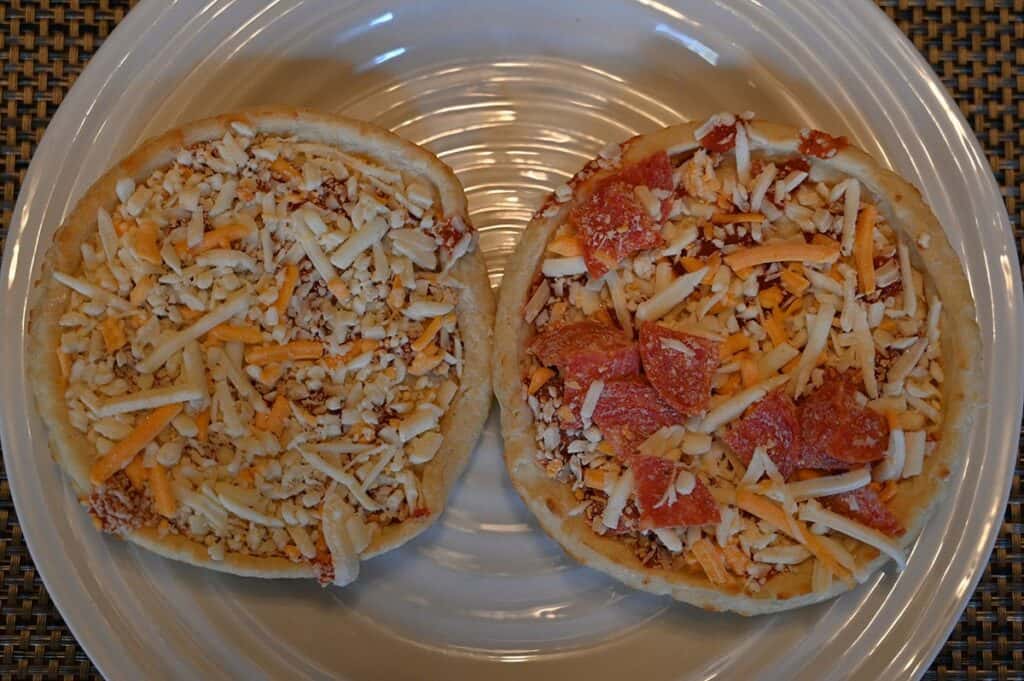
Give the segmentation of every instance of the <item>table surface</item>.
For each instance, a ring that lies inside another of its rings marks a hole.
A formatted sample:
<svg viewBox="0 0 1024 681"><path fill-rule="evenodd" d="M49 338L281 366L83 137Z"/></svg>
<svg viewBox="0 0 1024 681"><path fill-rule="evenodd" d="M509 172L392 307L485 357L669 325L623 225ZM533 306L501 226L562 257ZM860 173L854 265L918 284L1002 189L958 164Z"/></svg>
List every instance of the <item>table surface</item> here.
<svg viewBox="0 0 1024 681"><path fill-rule="evenodd" d="M1024 0L876 0L885 11L912 40L949 89L980 140L1005 199L1016 238L1024 246L1024 203L1020 202L1024 180L1020 161L1024 146L1024 128L1016 125L1024 119ZM136 0L0 0L0 153L0 249L10 221L20 183L36 146L55 111L80 71ZM1024 460L1019 458L1008 506L990 562L955 629L924 678L928 680L1024 679L1024 492L1020 483ZM51 602L30 557L12 503L5 471L0 466L0 680L100 678Z"/></svg>

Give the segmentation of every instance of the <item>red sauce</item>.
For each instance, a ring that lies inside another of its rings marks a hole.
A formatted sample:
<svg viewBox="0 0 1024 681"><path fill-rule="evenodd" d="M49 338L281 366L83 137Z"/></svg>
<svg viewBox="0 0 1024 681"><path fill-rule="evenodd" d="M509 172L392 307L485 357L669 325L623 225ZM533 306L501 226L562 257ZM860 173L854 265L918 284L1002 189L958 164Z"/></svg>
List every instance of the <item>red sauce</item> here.
<svg viewBox="0 0 1024 681"><path fill-rule="evenodd" d="M840 151L847 147L849 143L846 137L843 136L835 137L818 130L811 130L801 135L801 142L798 149L802 154L809 156L813 156L824 159L830 158Z"/></svg>
<svg viewBox="0 0 1024 681"><path fill-rule="evenodd" d="M712 128L700 141L700 145L705 149L712 152L723 153L728 151L734 148L736 139L736 129L735 124L731 125L720 124Z"/></svg>

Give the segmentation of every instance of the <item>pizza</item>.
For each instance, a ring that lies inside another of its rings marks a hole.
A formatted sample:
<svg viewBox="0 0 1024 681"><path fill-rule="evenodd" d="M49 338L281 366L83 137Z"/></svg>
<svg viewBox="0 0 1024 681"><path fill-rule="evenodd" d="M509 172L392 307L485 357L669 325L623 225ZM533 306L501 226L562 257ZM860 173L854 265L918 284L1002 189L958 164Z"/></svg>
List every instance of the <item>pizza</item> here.
<svg viewBox="0 0 1024 681"><path fill-rule="evenodd" d="M900 567L948 478L963 461L963 443L978 402L978 332L971 295L962 267L936 219L913 187L840 137L758 121L752 115L723 113L699 123L677 125L609 147L551 196L534 216L509 266L499 296L494 381L501 408L506 463L515 486L544 529L576 558L633 586L704 607L750 614L778 611L824 600L853 587L891 559Z"/></svg>
<svg viewBox="0 0 1024 681"><path fill-rule="evenodd" d="M448 491L465 465L487 415L493 299L462 189L451 171L428 152L369 124L302 110L264 109L198 121L150 140L98 179L60 228L43 264L30 314L31 380L54 455L97 527L171 558L222 571L261 577L314 577L324 584L346 585L358 576L360 561L398 546L427 528L443 511Z"/></svg>

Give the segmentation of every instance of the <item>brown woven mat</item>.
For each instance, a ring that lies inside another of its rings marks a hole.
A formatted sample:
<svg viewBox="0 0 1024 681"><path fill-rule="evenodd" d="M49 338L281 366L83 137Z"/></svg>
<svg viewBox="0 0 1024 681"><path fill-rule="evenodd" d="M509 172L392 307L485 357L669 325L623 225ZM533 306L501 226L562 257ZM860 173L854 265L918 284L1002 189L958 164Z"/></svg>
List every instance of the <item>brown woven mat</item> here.
<svg viewBox="0 0 1024 681"><path fill-rule="evenodd" d="M937 70L981 140L1006 200L1015 234L1024 247L1021 156L1024 151L1024 127L1018 130L1018 121L1024 121L1024 0L878 0L880 4ZM34 149L54 112L88 60L135 0L0 0L0 60L3 76L0 85L0 143L2 147L0 240L9 224L19 186ZM1014 478L1011 499L992 559L962 618L925 678L931 680L1024 679L1024 526L1020 466ZM0 470L0 663L0 679L82 679L99 677L56 611L33 566L16 519L5 474Z"/></svg>

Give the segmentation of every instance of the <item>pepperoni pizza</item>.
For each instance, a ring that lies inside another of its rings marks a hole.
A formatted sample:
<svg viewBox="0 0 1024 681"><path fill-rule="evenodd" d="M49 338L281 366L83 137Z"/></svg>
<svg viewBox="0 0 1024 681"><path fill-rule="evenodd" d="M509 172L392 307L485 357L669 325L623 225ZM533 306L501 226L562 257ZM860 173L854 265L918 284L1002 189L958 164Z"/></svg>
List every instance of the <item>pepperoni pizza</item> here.
<svg viewBox="0 0 1024 681"><path fill-rule="evenodd" d="M840 137L755 121L752 115L720 114L703 123L676 126L608 148L538 210L506 274L499 302L498 335L495 382L502 408L507 464L516 487L546 529L580 560L637 587L703 606L749 614L787 609L829 598L862 581L890 558L900 564L962 449L973 405L978 337L974 306L959 262L935 218L912 187Z"/></svg>

